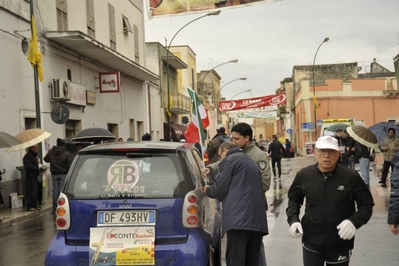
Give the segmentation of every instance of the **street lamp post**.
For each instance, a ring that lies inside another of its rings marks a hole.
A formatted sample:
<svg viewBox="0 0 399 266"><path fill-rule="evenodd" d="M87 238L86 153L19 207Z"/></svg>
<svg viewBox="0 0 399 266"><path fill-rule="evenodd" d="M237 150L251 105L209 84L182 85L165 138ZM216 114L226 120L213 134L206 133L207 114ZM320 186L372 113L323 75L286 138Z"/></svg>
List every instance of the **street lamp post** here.
<svg viewBox="0 0 399 266"><path fill-rule="evenodd" d="M171 104L170 95L170 88L169 69L169 58L170 48L173 41L177 34L184 28L190 24L200 19L208 16L219 15L221 12L221 10L216 10L218 11L213 11L208 13L193 20L189 22L180 28L174 35L169 43L167 47L167 55L166 59L167 63L167 85L168 105L168 123L169 137L169 141L172 141L171 120L171 109L170 102Z"/></svg>
<svg viewBox="0 0 399 266"><path fill-rule="evenodd" d="M247 92L251 92L252 90L253 89L249 89L242 91L236 94L229 99L232 100L234 98L239 95ZM230 121L229 112L227 112L228 123L229 133L230 131Z"/></svg>
<svg viewBox="0 0 399 266"><path fill-rule="evenodd" d="M239 78L232 80L228 82L220 88L217 99L217 107L216 105L217 109L216 109L217 111L217 115L218 125L220 121L219 116L220 118L219 105L218 107L219 103L219 102L221 98L221 93L222 89L226 87L229 84L235 81L242 80L244 81L248 79L246 77L243 77Z"/></svg>
<svg viewBox="0 0 399 266"><path fill-rule="evenodd" d="M329 39L328 37L323 40L323 41L318 47L314 56L312 71L313 72L312 77L313 83L313 87L314 105L314 111L315 129L315 139L317 139L317 116L316 118L317 112L317 104L315 92L315 62L318 51L323 44L324 43L329 41Z"/></svg>
<svg viewBox="0 0 399 266"><path fill-rule="evenodd" d="M205 79L206 76L215 69L216 69L216 68L229 63L237 63L238 61L238 59L235 59L228 61L220 64L214 67L207 72L204 76L199 83L202 89L203 86L203 83Z"/></svg>

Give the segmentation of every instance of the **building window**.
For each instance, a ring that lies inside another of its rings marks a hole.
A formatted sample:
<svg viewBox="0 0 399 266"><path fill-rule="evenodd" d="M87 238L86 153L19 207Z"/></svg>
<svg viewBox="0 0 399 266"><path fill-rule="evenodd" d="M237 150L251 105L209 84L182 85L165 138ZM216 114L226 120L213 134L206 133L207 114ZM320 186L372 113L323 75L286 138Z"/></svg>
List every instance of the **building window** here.
<svg viewBox="0 0 399 266"><path fill-rule="evenodd" d="M86 0L86 10L87 28L87 33L89 37L94 38L95 38L95 25L94 6L94 0Z"/></svg>
<svg viewBox="0 0 399 266"><path fill-rule="evenodd" d="M68 18L67 13L68 15L67 8L67 0L56 0L57 19L57 27L58 31L68 31Z"/></svg>
<svg viewBox="0 0 399 266"><path fill-rule="evenodd" d="M135 62L138 63L139 63L140 56L139 53L139 30L137 26L135 25L133 25L134 29L134 37L135 53Z"/></svg>
<svg viewBox="0 0 399 266"><path fill-rule="evenodd" d="M110 131L114 136L118 137L119 135L118 128L118 124L116 124L108 123L107 127L108 131Z"/></svg>
<svg viewBox="0 0 399 266"><path fill-rule="evenodd" d="M109 20L109 28L110 44L110 48L114 50L116 50L116 38L115 19L115 8L110 4L108 4Z"/></svg>
<svg viewBox="0 0 399 266"><path fill-rule="evenodd" d="M128 18L124 16L122 16L123 20L122 22L123 24L123 33L126 35L128 35L129 32L133 33L133 31L130 25Z"/></svg>
<svg viewBox="0 0 399 266"><path fill-rule="evenodd" d="M81 120L73 120L69 119L65 124L65 137L68 138L72 138L78 134L82 129L82 124Z"/></svg>

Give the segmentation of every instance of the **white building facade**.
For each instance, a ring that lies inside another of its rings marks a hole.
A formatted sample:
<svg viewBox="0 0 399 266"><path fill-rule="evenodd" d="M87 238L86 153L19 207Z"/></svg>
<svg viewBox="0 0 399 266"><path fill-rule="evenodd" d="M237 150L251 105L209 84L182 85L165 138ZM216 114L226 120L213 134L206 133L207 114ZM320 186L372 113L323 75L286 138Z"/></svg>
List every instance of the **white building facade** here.
<svg viewBox="0 0 399 266"><path fill-rule="evenodd" d="M57 138L71 138L84 128L99 127L108 129L117 137L121 137L125 140L130 137L138 141L145 132L163 135L162 123L150 123L160 119L162 113L150 108L149 97L159 92L153 91L152 86L160 78L146 67L145 53L143 0L57 0L53 1L33 0L33 4L40 50L43 55L42 62L45 77L38 87L40 107L41 129L51 133L42 150L43 155L55 144ZM30 38L30 2L23 0L0 0L0 37L1 75L2 85L0 89L0 130L15 135L26 129L36 128L36 113L34 73L26 54L27 42ZM3 195L13 192L18 192L19 173L15 167L22 165L22 158L26 151L7 153L1 148L0 153L0 168L6 169ZM64 123L55 123L51 117L51 111L60 105L65 106L69 109L69 116ZM160 105L159 100L152 104Z"/></svg>

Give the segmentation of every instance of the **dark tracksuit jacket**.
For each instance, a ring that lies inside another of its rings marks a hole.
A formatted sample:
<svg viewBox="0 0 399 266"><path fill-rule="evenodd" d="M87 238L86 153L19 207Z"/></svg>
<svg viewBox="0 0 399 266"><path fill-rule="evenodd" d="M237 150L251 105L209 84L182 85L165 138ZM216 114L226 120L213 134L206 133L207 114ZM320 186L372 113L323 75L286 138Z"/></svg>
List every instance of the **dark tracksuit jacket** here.
<svg viewBox="0 0 399 266"><path fill-rule="evenodd" d="M357 229L368 222L372 214L372 208L374 204L372 196L368 188L358 173L345 166L337 165L329 177L325 178L323 174L315 164L302 169L297 174L288 192L289 202L286 210L288 223L291 225L295 222L300 222L299 216L301 207L306 199L306 204L305 213L301 221L303 232L302 242L306 245L327 251L335 251L353 249L354 243L354 237L350 240L344 240L339 237L337 227L344 219L349 219Z"/></svg>

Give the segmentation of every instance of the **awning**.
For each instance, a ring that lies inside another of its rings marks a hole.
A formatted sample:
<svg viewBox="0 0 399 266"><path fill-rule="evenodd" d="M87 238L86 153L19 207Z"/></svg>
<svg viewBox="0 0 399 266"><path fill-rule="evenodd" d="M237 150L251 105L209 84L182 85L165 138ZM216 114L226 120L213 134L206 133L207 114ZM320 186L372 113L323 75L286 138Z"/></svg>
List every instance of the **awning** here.
<svg viewBox="0 0 399 266"><path fill-rule="evenodd" d="M172 138L173 141L180 141L182 135L183 137L187 129L187 126L183 125L175 124L171 124ZM169 127L168 123L164 123L164 138L165 140L169 140Z"/></svg>
<svg viewBox="0 0 399 266"><path fill-rule="evenodd" d="M168 58L166 55L161 57L161 58L166 65L169 60L169 65L175 69L187 69L188 67L188 65L184 63L181 59L177 57L172 54L171 56L170 54Z"/></svg>
<svg viewBox="0 0 399 266"><path fill-rule="evenodd" d="M128 58L79 31L55 32L52 31L44 33L46 38L81 55L89 59L99 63L123 74L134 78L141 81L159 80L159 76Z"/></svg>

